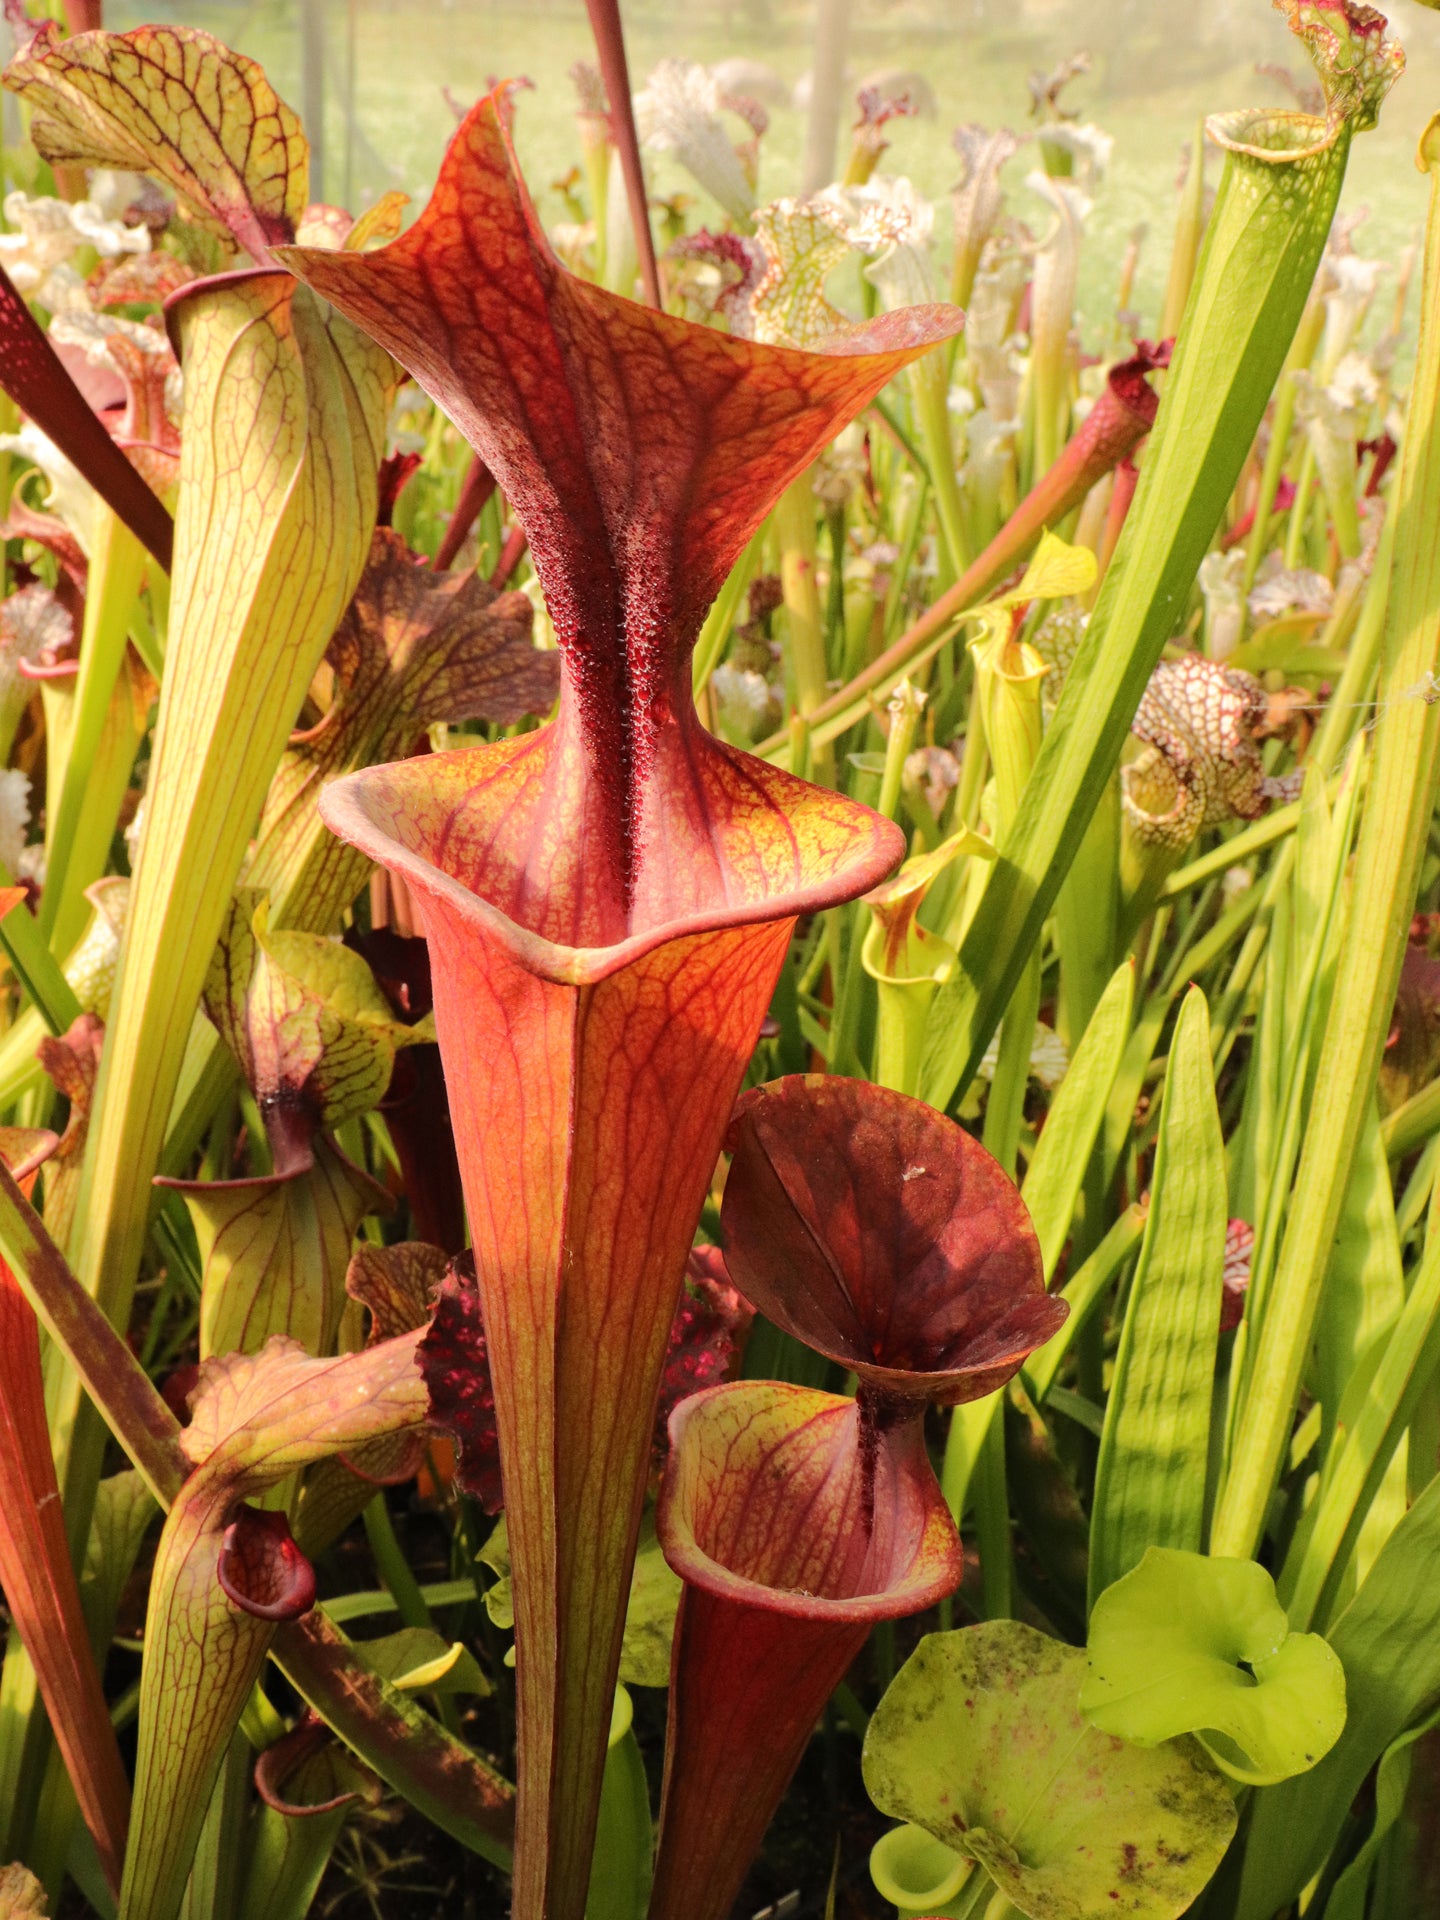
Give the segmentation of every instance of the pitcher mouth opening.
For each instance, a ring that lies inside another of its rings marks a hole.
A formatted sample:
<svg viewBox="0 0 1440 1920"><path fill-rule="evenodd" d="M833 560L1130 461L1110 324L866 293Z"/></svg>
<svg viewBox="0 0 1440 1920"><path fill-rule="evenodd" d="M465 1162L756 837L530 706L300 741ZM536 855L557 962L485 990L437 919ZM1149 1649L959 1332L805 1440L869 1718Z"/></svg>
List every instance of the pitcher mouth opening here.
<svg viewBox="0 0 1440 1920"><path fill-rule="evenodd" d="M422 904L502 944L528 971L561 984L593 985L672 939L790 919L857 897L884 877L904 854L904 836L894 823L840 794L817 787L714 741L668 833L661 828L651 860L660 880L641 894L623 922L591 911L585 895L592 882L563 794L558 805L548 783L549 729L515 739L366 769L331 783L320 796L320 813L333 832L406 881ZM526 862L542 832L562 873L536 879ZM673 898L664 889L667 875L676 878ZM554 908L557 895L568 904L564 917Z"/></svg>
<svg viewBox="0 0 1440 1920"><path fill-rule="evenodd" d="M1295 161L1319 155L1334 145L1341 126L1318 115L1280 109L1253 108L1212 115L1205 121L1208 136L1226 151L1269 161Z"/></svg>
<svg viewBox="0 0 1440 1920"><path fill-rule="evenodd" d="M691 1515L676 1469L686 1425L705 1421L708 1407L738 1391L733 1385L696 1394L671 1417L672 1466L663 1490L657 1521L667 1559L686 1582L717 1598L822 1624L854 1623L903 1616L920 1610L954 1591L961 1574L958 1540L938 1486L913 1485L906 1500L906 1524L878 1565L866 1554L862 1578L829 1580L832 1591L815 1590L777 1577L772 1580L742 1562L749 1557L716 1536L721 1529ZM852 1428L856 1472L862 1471L857 1404L809 1389L791 1388L784 1397L810 1404L810 1416ZM795 1518L802 1527L808 1501L800 1503Z"/></svg>

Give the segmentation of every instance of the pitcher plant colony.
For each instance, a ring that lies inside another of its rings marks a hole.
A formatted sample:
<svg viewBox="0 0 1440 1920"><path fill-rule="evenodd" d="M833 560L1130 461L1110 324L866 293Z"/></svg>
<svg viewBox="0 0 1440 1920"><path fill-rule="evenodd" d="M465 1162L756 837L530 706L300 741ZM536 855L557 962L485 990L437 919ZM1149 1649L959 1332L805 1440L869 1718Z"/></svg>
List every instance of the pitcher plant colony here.
<svg viewBox="0 0 1440 1920"><path fill-rule="evenodd" d="M760 199L768 71L671 59L632 81L615 0L589 0L597 60L579 64L567 221L543 228L511 142L527 98L517 75L462 112L425 207L312 203L306 131L254 62L185 25L105 32L93 4L58 22L8 0L20 121L0 242L0 1913L237 1920L428 1910L532 1920L743 1920L792 1890L803 1915L1055 1920L1417 1920L1440 1900L1440 436L1440 115L1419 144L1415 248L1379 262L1339 203L1348 160L1405 65L1380 13L1353 0L1275 0L1296 40L1286 104L1213 113L1181 179L1162 312L1130 311L1139 233L1112 266L1113 311L1077 313L1077 269L1111 141L1077 109L1085 58L1034 78L1028 124L959 127L952 206L885 171L888 123L928 106L920 75L862 86L839 180L803 197ZM661 151L695 191L659 200L646 171Z"/></svg>

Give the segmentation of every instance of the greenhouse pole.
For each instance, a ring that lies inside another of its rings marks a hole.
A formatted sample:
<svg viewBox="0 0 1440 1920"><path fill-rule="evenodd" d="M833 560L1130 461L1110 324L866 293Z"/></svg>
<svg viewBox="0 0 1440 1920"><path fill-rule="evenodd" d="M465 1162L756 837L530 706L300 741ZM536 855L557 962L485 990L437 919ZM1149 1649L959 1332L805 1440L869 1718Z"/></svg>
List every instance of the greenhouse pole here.
<svg viewBox="0 0 1440 1920"><path fill-rule="evenodd" d="M811 92L801 172L801 192L816 192L833 179L852 0L817 0Z"/></svg>
<svg viewBox="0 0 1440 1920"><path fill-rule="evenodd" d="M324 201L326 181L325 152L325 49L326 35L325 0L300 0L302 117L310 143L310 194L312 201Z"/></svg>

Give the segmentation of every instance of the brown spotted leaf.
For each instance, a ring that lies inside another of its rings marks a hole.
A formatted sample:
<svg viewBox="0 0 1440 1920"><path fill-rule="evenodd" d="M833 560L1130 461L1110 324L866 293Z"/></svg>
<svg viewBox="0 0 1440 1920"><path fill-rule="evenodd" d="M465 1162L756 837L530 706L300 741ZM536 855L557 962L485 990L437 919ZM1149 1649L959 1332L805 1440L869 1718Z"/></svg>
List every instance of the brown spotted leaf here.
<svg viewBox="0 0 1440 1920"><path fill-rule="evenodd" d="M346 1293L365 1307L371 1316L371 1343L409 1332L428 1324L436 1295L450 1268L449 1258L440 1248L414 1241L379 1247L366 1244L357 1247L350 1260L345 1283Z"/></svg>
<svg viewBox="0 0 1440 1920"><path fill-rule="evenodd" d="M984 1867L1013 1906L1032 1920L1090 1920L1103 1913L1143 1920L1178 1920L1208 1881L1236 1828L1236 1807L1225 1783L1193 1738L1143 1748L1100 1733L1081 1717L1078 1694L1086 1672L1086 1654L1014 1621L990 1621L972 1629L926 1636L895 1679L869 1723L863 1761L866 1788L882 1812L913 1822Z"/></svg>
<svg viewBox="0 0 1440 1920"><path fill-rule="evenodd" d="M63 42L48 21L7 68L4 83L32 108L31 138L51 163L96 165L152 175L180 195L197 219L212 231L232 238L258 262L267 258L270 247L293 239L308 198L308 145L298 116L278 98L259 65L195 28L145 25L125 34L87 33Z"/></svg>
<svg viewBox="0 0 1440 1920"><path fill-rule="evenodd" d="M365 1307L371 1320L367 1346L429 1326L436 1296L451 1267L448 1256L438 1247L414 1240L380 1248L363 1243L354 1250L346 1277L346 1293ZM393 1485L412 1478L422 1465L426 1449L425 1434L415 1431L389 1436L345 1452L342 1463L356 1476L370 1485Z"/></svg>

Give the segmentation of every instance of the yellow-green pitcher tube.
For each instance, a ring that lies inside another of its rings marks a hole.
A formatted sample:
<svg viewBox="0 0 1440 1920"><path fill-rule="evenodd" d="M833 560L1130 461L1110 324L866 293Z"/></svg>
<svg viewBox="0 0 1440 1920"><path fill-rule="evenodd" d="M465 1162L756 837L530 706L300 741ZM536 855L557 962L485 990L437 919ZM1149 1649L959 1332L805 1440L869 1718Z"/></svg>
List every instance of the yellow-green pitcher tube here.
<svg viewBox="0 0 1440 1920"><path fill-rule="evenodd" d="M119 1326L128 1316L150 1208L150 1192L190 1027L184 1011L195 1005L249 837L309 681L359 578L371 541L391 363L386 355L285 273L266 271L218 280L181 300L175 319L186 381L169 644L142 841L89 1142L72 1259L85 1285ZM78 1423L79 1387L72 1382L55 1427L64 1481L77 1492L96 1477L102 1438L97 1420ZM91 1503L82 1495L66 1501L70 1527L83 1540Z"/></svg>

